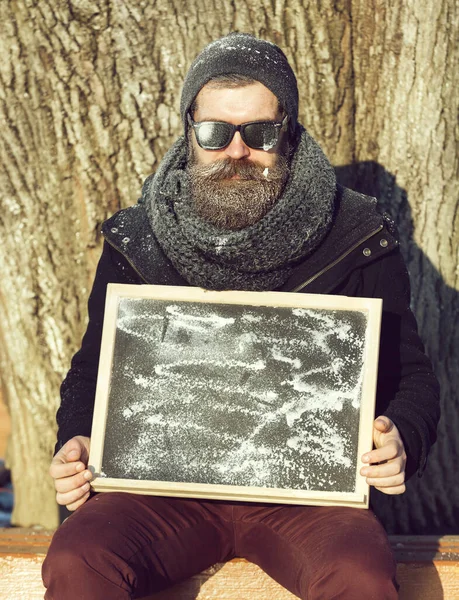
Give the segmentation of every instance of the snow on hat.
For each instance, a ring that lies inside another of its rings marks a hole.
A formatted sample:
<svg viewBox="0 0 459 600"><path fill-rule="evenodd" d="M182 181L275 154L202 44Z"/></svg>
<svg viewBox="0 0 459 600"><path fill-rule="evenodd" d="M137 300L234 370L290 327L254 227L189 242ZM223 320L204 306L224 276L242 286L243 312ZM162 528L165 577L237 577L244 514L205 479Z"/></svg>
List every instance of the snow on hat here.
<svg viewBox="0 0 459 600"><path fill-rule="evenodd" d="M296 131L298 114L298 92L297 81L284 53L277 45L249 34L243 33L231 33L207 45L194 60L185 78L182 91L180 111L185 133L187 129L187 114L195 98L203 86L211 79L218 76L232 74L245 75L263 84L277 97L289 116L289 129L292 133Z"/></svg>

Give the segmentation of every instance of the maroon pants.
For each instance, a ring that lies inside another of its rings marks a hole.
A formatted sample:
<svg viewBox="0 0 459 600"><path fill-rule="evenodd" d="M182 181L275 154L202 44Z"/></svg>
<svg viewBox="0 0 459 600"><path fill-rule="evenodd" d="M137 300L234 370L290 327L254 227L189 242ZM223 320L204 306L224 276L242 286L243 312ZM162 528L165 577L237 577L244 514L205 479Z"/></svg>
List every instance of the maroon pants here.
<svg viewBox="0 0 459 600"><path fill-rule="evenodd" d="M243 557L256 564L287 589L301 598L311 600L394 600L398 597L395 579L395 564L386 534L372 511L337 507L311 507L154 497L122 493L101 493L95 495L67 519L55 533L43 566L43 579L46 589L45 600L125 600L145 596L184 580L218 562L226 561L234 557Z"/></svg>

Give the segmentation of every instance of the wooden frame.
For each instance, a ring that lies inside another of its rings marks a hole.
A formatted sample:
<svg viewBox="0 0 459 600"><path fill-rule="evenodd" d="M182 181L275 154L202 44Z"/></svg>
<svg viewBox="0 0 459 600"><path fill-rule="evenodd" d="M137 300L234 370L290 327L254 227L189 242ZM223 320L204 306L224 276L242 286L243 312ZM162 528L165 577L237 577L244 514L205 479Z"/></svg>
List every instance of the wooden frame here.
<svg viewBox="0 0 459 600"><path fill-rule="evenodd" d="M135 493L170 496L315 505L337 505L368 508L369 488L364 477L359 475L361 455L373 449L372 439L382 303L380 299L350 298L340 296L277 292L239 292L233 291L217 292L188 287L114 284L108 284L107 294L91 441L89 467L95 476L91 484L94 491L125 491ZM359 409L358 442L355 471L354 490L345 492L279 488L224 484L126 479L103 474L103 459L116 332L119 304L124 299L148 299L178 303L205 303L214 307L221 305L241 305L258 310L262 307L340 311L358 311L365 314L366 322L360 405Z"/></svg>

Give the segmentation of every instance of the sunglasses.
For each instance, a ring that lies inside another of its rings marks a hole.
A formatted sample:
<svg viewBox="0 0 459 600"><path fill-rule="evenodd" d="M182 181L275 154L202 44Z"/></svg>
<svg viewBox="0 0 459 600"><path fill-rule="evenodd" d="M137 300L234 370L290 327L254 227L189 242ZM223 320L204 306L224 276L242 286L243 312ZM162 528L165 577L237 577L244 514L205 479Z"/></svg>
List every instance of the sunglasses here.
<svg viewBox="0 0 459 600"><path fill-rule="evenodd" d="M188 122L194 131L198 145L205 150L219 150L228 146L231 142L236 132L239 131L242 139L247 146L254 149L267 151L273 148L277 143L279 138L280 132L287 129L288 116L287 114L281 122L271 121L256 121L235 125L221 121L208 121L194 122L188 113Z"/></svg>

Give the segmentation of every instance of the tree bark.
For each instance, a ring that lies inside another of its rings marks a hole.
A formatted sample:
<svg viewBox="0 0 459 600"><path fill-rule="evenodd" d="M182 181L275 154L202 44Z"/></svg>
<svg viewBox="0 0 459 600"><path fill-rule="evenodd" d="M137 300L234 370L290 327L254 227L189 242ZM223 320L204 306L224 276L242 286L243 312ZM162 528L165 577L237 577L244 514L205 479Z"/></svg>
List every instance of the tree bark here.
<svg viewBox="0 0 459 600"><path fill-rule="evenodd" d="M457 37L459 16L457 3L387 2L352 1L354 66L356 95L355 112L355 161L360 167L354 171L353 188L377 196L380 204L392 214L400 229L402 250L410 273L412 288L412 304L427 351L432 360L442 388L442 412L437 443L432 452L424 478L413 478L405 495L386 501L381 514L387 529L394 533L456 533L459 514L459 491L452 467L459 459L459 419L457 390L459 382L459 201L457 128L459 71ZM377 497L377 505L381 507L381 498Z"/></svg>
<svg viewBox="0 0 459 600"><path fill-rule="evenodd" d="M153 171L174 139L181 133L179 110L181 84L192 59L207 42L233 30L247 31L281 45L297 74L300 93L300 119L337 166L342 178L379 197L398 219L413 283L413 297L423 337L442 381L445 416L432 467L440 469L446 499L453 494L452 476L443 466L449 464L448 449L457 428L454 388L459 382L456 335L458 274L457 157L455 130L458 49L453 45L458 19L455 0L447 0L435 6L426 0L384 2L363 0L312 1L284 0L211 1L204 6L199 1L79 0L5 0L0 3L0 57L0 112L4 128L0 139L1 231L0 257L4 284L0 293L0 377L13 422L7 459L12 472L16 499L14 524L56 526L57 514L52 483L47 473L55 438L55 412L59 403L59 385L79 344L86 325L86 303L101 247L100 224L113 212L136 201L144 178Z"/></svg>

